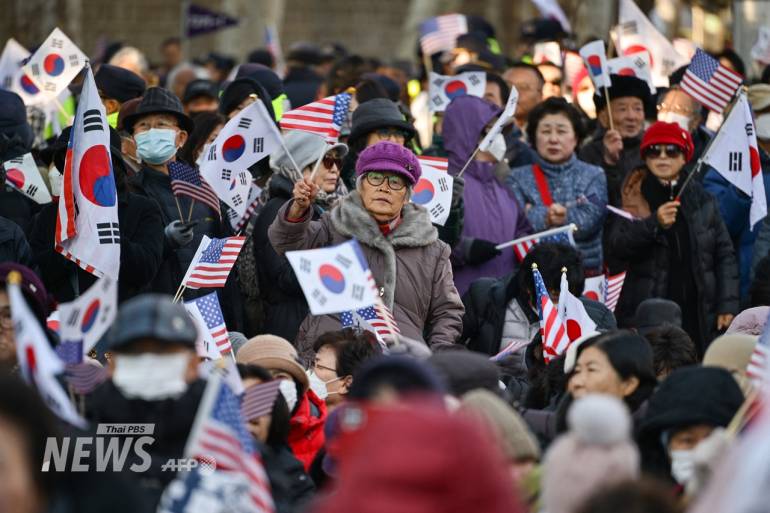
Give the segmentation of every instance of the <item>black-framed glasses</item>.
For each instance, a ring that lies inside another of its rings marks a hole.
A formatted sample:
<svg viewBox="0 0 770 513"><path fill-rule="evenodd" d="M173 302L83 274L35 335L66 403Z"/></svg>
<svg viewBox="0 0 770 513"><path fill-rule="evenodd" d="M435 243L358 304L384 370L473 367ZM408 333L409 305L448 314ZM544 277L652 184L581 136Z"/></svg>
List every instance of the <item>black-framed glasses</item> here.
<svg viewBox="0 0 770 513"><path fill-rule="evenodd" d="M343 159L338 157L326 154L322 159L322 164L328 169L332 169L335 164L336 164L338 170L341 170L342 166Z"/></svg>
<svg viewBox="0 0 770 513"><path fill-rule="evenodd" d="M377 171L373 171L366 173L365 178L370 185L377 187L383 184L387 180L388 185L391 190L398 191L404 189L406 186L406 181L402 176L394 174L388 174Z"/></svg>
<svg viewBox="0 0 770 513"><path fill-rule="evenodd" d="M407 136L406 132L400 129L393 127L383 127L375 130L375 132L380 138L384 139L393 137L397 137L406 140Z"/></svg>
<svg viewBox="0 0 770 513"><path fill-rule="evenodd" d="M339 375L337 369L325 366L316 361L314 362L313 363L313 369L315 370L319 370L317 369L323 370L334 373L335 375Z"/></svg>
<svg viewBox="0 0 770 513"><path fill-rule="evenodd" d="M675 158L683 154L683 150L680 146L673 144L654 144L644 148L643 156L645 159L650 158L656 158L662 156L670 158Z"/></svg>

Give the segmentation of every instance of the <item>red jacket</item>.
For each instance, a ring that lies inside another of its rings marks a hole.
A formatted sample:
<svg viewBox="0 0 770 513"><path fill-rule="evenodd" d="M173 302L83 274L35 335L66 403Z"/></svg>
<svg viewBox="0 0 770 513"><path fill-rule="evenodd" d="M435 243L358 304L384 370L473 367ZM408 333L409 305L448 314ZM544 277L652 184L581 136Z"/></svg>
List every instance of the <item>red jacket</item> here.
<svg viewBox="0 0 770 513"><path fill-rule="evenodd" d="M288 437L288 444L296 458L302 462L306 471L308 471L319 450L323 447L325 442L324 427L327 416L327 410L325 402L319 398L312 390L308 390L299 400L299 403L293 416L290 420L290 429ZM311 402L314 408L311 409Z"/></svg>

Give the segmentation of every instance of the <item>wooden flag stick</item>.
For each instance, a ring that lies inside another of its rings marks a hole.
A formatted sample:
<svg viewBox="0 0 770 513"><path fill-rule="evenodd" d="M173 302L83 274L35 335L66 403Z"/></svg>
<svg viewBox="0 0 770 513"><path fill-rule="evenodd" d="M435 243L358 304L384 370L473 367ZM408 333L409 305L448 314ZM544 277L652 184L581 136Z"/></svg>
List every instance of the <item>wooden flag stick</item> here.
<svg viewBox="0 0 770 513"><path fill-rule="evenodd" d="M188 224L191 220L193 210L195 203L195 199L192 199L189 210L187 218L187 222Z"/></svg>
<svg viewBox="0 0 770 513"><path fill-rule="evenodd" d="M610 98L608 88L608 87L605 83L604 88L604 90L606 102L606 107L607 111L610 130L614 130L614 126L610 102Z"/></svg>
<svg viewBox="0 0 770 513"><path fill-rule="evenodd" d="M177 209L179 214L179 218L180 222L184 222L184 217L183 217L179 201L177 196L175 194L174 197Z"/></svg>
<svg viewBox="0 0 770 513"><path fill-rule="evenodd" d="M747 395L744 401L726 429L726 434L732 438L737 435L744 426L745 426L749 419L747 415L757 398L758 394L757 387L753 387Z"/></svg>
<svg viewBox="0 0 770 513"><path fill-rule="evenodd" d="M318 157L316 161L312 171L308 179L312 182L315 177L323 158L328 150L328 146L324 143L321 149L321 153ZM300 173L300 181L303 177L301 171Z"/></svg>

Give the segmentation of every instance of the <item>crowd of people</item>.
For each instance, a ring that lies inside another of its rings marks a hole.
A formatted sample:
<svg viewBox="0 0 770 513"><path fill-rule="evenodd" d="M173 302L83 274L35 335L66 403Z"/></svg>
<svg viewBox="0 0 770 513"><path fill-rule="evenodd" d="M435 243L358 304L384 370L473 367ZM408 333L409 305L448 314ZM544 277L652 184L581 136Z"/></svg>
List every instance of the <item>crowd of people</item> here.
<svg viewBox="0 0 770 513"><path fill-rule="evenodd" d="M645 79L612 74L610 86L594 91L584 69L568 83L561 63L532 61L531 46L515 58L500 53L491 23L469 16L469 33L458 38L455 49L407 61L362 57L338 44L294 43L287 53L285 74L270 51L257 48L244 63L219 53L187 61L178 38L162 43L163 62L153 67L138 49L117 43L93 60L96 84L107 115L120 230L117 318L88 360L105 371L93 390L69 392L90 428L72 426L55 417L35 389L21 380L8 286L20 274L22 294L53 348L60 342L50 314L89 290L97 278L56 250L58 203L72 129L45 137L49 128L17 94L0 88L0 163L31 153L54 200L42 206L27 197L0 171L0 430L0 509L21 513L112 511L175 511L168 504L180 474L163 466L182 457L208 382L196 349L196 324L173 299L202 239L242 235L246 242L225 286L216 290L243 387L281 382L269 413L243 420L267 476L274 512L519 512L570 513L703 511L701 502L727 457L739 445L736 426L761 391L748 370L770 311L770 217L753 227L748 223L752 199L711 167L695 165L715 133L705 125L710 111L681 89L682 67L654 95ZM245 225L238 229L210 205L173 193L168 166L176 161L196 168L226 123L253 102L261 102L276 125L289 110L347 91L354 96L336 144L303 130L282 131L282 147L247 170L262 193ZM340 314L313 315L286 252L333 246L355 238L372 273L380 303L393 315L390 339L364 326L344 327ZM42 472L48 437L90 436L102 424L154 425L150 467L142 472ZM541 299L531 271L535 264L555 305L564 282L597 327L552 359L545 358ZM410 200L423 172L418 156L446 157L453 180L449 216L443 226L434 225L426 209ZM483 96L460 95L440 113L427 112L428 66L445 76L480 71L487 77ZM760 81L745 80L755 122L761 172L770 204L770 72ZM616 308L583 294L587 278L626 272ZM574 244L540 241L520 261L508 241L574 224ZM514 117L484 152L477 149L504 108L512 87L520 95ZM744 76L747 68L736 53L726 48L718 62ZM539 37L559 39L553 20L537 20ZM181 300L198 298L212 289L186 289ZM76 106L82 76L69 85Z"/></svg>

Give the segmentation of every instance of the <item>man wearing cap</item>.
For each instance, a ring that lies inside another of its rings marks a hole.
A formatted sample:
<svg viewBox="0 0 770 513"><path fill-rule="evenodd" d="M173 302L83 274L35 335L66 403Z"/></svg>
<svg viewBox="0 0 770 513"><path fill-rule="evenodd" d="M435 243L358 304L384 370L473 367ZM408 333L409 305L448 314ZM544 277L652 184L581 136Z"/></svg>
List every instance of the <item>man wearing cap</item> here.
<svg viewBox="0 0 770 513"><path fill-rule="evenodd" d="M105 108L109 125L113 128L117 127L118 115L122 104L132 99L141 97L144 93L146 88L146 82L141 77L126 69L108 64L102 64L94 77L102 103Z"/></svg>
<svg viewBox="0 0 770 513"><path fill-rule="evenodd" d="M107 336L106 350L111 354L108 364L109 380L98 387L87 398L87 415L93 424L146 424L152 426L152 443L143 446L144 451L129 451L124 469L134 466L145 469L149 455L149 468L139 473L125 471L135 480L142 492L141 500L146 504L140 511L155 511L162 492L174 478L176 472L162 469L169 460L182 457L206 383L198 377L198 360L195 349L197 333L194 323L182 305L172 303L170 296L146 293L123 304Z"/></svg>
<svg viewBox="0 0 770 513"><path fill-rule="evenodd" d="M201 112L216 112L219 105L218 86L210 80L204 79L195 79L188 84L183 95L182 101L184 108L186 114L192 117Z"/></svg>
<svg viewBox="0 0 770 513"><path fill-rule="evenodd" d="M132 135L136 145L138 159L142 162L141 170L129 181L137 192L154 200L160 207L165 236L162 266L151 286L151 291L174 294L177 289L188 267L203 236L216 237L226 236L229 232L213 210L201 202L194 202L188 197L175 197L172 192L167 165L176 159L176 152L183 145L194 126L192 120L184 113L180 100L165 88L153 87L148 89L134 113L123 119L123 129ZM180 220L180 211L185 218Z"/></svg>
<svg viewBox="0 0 770 513"><path fill-rule="evenodd" d="M456 343L461 331L463 307L452 277L449 246L438 239L438 234L424 208L409 202L412 189L421 176L420 164L415 155L402 145L387 141L382 141L364 150L356 163L356 190L343 198L317 221L312 221L311 206L320 188L307 178L294 184L293 199L280 208L267 233L277 254L282 255L287 251L332 246L354 238L359 241L384 303L392 312L403 336L432 345L439 342ZM321 333L339 329L339 321L335 316L309 316L302 323L295 343L303 359L310 361L313 344Z"/></svg>
<svg viewBox="0 0 770 513"><path fill-rule="evenodd" d="M592 140L583 146L578 155L582 161L602 167L606 173L609 203L614 206L620 206L620 187L625 177L630 171L643 165L639 148L644 130L645 115L650 105L650 96L649 87L646 82L635 77L616 75L611 76L611 85L608 89L609 95L609 107L612 117L612 125L604 89L597 91L594 96L599 127Z"/></svg>
<svg viewBox="0 0 770 513"><path fill-rule="evenodd" d="M164 239L164 227L158 205L150 199L128 190L126 165L120 150L120 138L115 130L109 127L111 161L116 184L118 203L118 216L120 228L120 270L117 276L119 301L124 301L148 289L160 267L163 255ZM37 217L29 240L35 259L40 269L40 274L48 289L60 303L72 301L85 291L96 281L96 277L55 251L55 236L58 213L58 203L44 205ZM53 158L56 173L64 168L71 127L66 127L53 145Z"/></svg>

